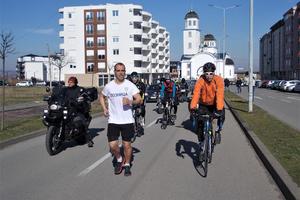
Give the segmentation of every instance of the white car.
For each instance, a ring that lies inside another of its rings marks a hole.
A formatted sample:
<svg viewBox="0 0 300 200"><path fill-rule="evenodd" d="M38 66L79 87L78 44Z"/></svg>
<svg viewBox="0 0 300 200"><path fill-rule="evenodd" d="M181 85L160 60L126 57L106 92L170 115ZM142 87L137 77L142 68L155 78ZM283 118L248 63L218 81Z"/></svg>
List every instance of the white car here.
<svg viewBox="0 0 300 200"><path fill-rule="evenodd" d="M283 90L286 91L292 91L297 83L300 82L299 80L288 80L290 81L286 81L282 87Z"/></svg>
<svg viewBox="0 0 300 200"><path fill-rule="evenodd" d="M16 86L19 87L28 87L33 86L33 83L30 81L23 81L16 83Z"/></svg>

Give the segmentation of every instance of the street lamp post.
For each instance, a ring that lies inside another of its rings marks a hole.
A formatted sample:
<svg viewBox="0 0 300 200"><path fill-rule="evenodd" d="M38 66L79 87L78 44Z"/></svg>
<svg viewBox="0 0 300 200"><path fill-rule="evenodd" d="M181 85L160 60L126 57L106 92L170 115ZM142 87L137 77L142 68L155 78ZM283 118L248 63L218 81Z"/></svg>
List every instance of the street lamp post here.
<svg viewBox="0 0 300 200"><path fill-rule="evenodd" d="M222 7L210 4L209 5L209 6L219 9L223 10L223 78L225 78L225 66L226 62L225 64L226 47L226 11L233 8L239 7L239 5L235 5L227 7Z"/></svg>
<svg viewBox="0 0 300 200"><path fill-rule="evenodd" d="M248 83L249 90L248 101L249 99L248 112L253 112L253 92L253 56L253 0L250 0L250 9L249 16L250 14L249 33L249 85Z"/></svg>

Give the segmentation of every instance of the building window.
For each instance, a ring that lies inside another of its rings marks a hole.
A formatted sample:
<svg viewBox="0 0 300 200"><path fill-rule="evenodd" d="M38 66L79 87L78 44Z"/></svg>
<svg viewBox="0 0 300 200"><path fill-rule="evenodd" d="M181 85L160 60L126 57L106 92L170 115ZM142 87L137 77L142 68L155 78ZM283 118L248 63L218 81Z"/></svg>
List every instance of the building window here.
<svg viewBox="0 0 300 200"><path fill-rule="evenodd" d="M105 19L105 11L97 11L96 16L97 16L97 20L102 21L106 20Z"/></svg>
<svg viewBox="0 0 300 200"><path fill-rule="evenodd" d="M196 20L193 21L193 26L196 26Z"/></svg>
<svg viewBox="0 0 300 200"><path fill-rule="evenodd" d="M191 22L193 21L189 20L188 23L190 27L192 24Z"/></svg>
<svg viewBox="0 0 300 200"><path fill-rule="evenodd" d="M112 12L113 16L119 16L119 14L118 10L113 10Z"/></svg>
<svg viewBox="0 0 300 200"><path fill-rule="evenodd" d="M93 18L93 12L92 11L88 11L87 13L86 11L86 16L85 16L87 21L91 21Z"/></svg>
<svg viewBox="0 0 300 200"><path fill-rule="evenodd" d="M119 37L118 36L114 36L113 39L114 44L115 43L119 42Z"/></svg>
<svg viewBox="0 0 300 200"><path fill-rule="evenodd" d="M87 72L93 72L94 67L94 63L87 63Z"/></svg>
<svg viewBox="0 0 300 200"><path fill-rule="evenodd" d="M113 49L113 55L119 55L119 49Z"/></svg>
<svg viewBox="0 0 300 200"><path fill-rule="evenodd" d="M188 33L189 38L190 37L192 37L192 32L190 30Z"/></svg>
<svg viewBox="0 0 300 200"><path fill-rule="evenodd" d="M105 50L101 49L102 50L98 50L97 55L98 53L98 59L104 60L105 58L105 53L106 55Z"/></svg>
<svg viewBox="0 0 300 200"><path fill-rule="evenodd" d="M94 38L92 37L87 37L86 40L86 46L89 47L93 47L94 45Z"/></svg>
<svg viewBox="0 0 300 200"><path fill-rule="evenodd" d="M192 43L190 41L188 44L188 48L191 49L192 47Z"/></svg>
<svg viewBox="0 0 300 200"><path fill-rule="evenodd" d="M72 13L68 13L68 18L72 18Z"/></svg>
<svg viewBox="0 0 300 200"><path fill-rule="evenodd" d="M97 24L97 34L105 34L105 24Z"/></svg>
<svg viewBox="0 0 300 200"><path fill-rule="evenodd" d="M94 29L92 24L86 24L86 33L89 34L93 34L93 29Z"/></svg>
<svg viewBox="0 0 300 200"><path fill-rule="evenodd" d="M105 37L97 37L97 45L100 46L105 46L106 41L105 43Z"/></svg>

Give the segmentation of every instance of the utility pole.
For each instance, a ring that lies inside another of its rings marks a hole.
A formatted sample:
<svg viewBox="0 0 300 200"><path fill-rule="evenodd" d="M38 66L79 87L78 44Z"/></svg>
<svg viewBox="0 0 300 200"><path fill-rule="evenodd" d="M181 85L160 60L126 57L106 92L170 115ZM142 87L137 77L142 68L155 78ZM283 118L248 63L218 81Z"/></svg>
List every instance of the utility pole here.
<svg viewBox="0 0 300 200"><path fill-rule="evenodd" d="M2 95L3 93L2 98L2 116L1 127L1 131L5 130L4 129L4 120L5 114L4 116L5 110L5 59L1 60L3 61L3 77L2 81L3 79L2 84L3 91Z"/></svg>
<svg viewBox="0 0 300 200"><path fill-rule="evenodd" d="M250 0L250 18L249 40L249 85L248 83L249 91L248 99L249 101L249 108L248 112L253 112L253 0Z"/></svg>
<svg viewBox="0 0 300 200"><path fill-rule="evenodd" d="M47 44L48 54L48 58L49 70L49 74L50 82L49 80L50 86L49 84L51 91L52 89L52 70L50 58L50 50L48 42Z"/></svg>

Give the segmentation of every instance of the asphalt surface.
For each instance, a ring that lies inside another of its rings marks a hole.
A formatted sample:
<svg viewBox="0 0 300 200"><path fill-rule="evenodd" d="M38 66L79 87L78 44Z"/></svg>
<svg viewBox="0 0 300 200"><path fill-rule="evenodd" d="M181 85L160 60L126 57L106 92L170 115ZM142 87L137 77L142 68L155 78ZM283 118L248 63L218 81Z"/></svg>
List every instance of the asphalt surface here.
<svg viewBox="0 0 300 200"><path fill-rule="evenodd" d="M255 88L254 97L254 103L281 121L282 121L294 128L300 131L300 93L293 93L283 92L275 90L260 88ZM242 87L242 93L237 94L247 100L248 100L248 87ZM235 92L236 86L231 86L230 90Z"/></svg>
<svg viewBox="0 0 300 200"><path fill-rule="evenodd" d="M85 145L78 145L74 143L70 143L68 148L52 157L47 154L45 147L45 136L37 137L8 147L0 151L1 176L0 181L0 198L4 200L37 200L92 199L133 199L153 200L160 199L196 199L221 200L244 199L265 199L283 199L283 196L255 153L245 136L230 112L226 111L226 121L224 127L221 144L216 147L213 157L213 162L209 165L208 174L206 178L201 175L202 171L195 167L195 153L198 148L196 136L192 131L186 104L180 105L175 126L170 126L165 130L160 130L160 124L154 124L160 116L153 111L155 104L147 104L147 116L145 128L145 135L137 139L133 145L134 149L134 158L132 164L132 177L126 177L113 174L112 162L107 143L106 133L107 123L104 117L95 118L90 125L95 144L93 148L89 148Z"/></svg>

